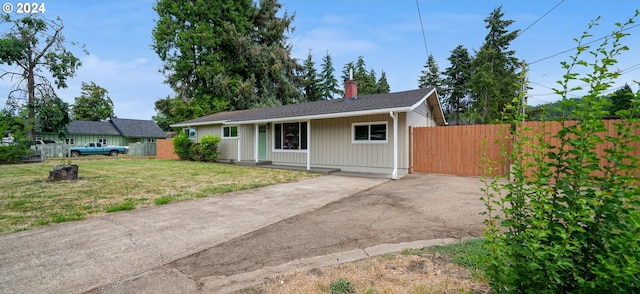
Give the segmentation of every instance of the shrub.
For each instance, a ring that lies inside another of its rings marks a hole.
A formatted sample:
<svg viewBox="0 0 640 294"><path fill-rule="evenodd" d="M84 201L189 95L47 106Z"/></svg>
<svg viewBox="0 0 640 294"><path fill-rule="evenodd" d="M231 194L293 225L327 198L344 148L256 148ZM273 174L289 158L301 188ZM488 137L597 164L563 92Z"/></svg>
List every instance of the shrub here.
<svg viewBox="0 0 640 294"><path fill-rule="evenodd" d="M490 284L497 292L575 293L636 293L640 291L640 250L637 243L640 238L640 191L638 176L639 158L632 155L640 139L637 134L639 126L640 100L637 93L631 109L619 112L624 118L609 131L601 118L607 114L608 102L603 92L612 87L619 73L610 70L616 63L616 57L628 48L620 43L621 39L629 34L623 33L638 15L638 11L626 24L616 24L617 30L597 48L588 52L592 63L579 59L590 47L583 42L591 36L587 31L578 41L577 53L570 61L561 63L566 72L556 93L563 96L561 107L577 120L570 123L560 119L562 129L556 134L545 133L544 129L536 130L527 129L522 126L521 97L517 98L509 109L512 115L509 121L515 129L512 150L504 153L512 164L512 181L487 181L486 195L483 199L487 209L485 235L490 256L486 261L485 272ZM592 86L582 99L572 100L566 99L573 88L568 85L577 82ZM593 70L584 76L574 73L576 66ZM604 149L604 159L597 155L597 149ZM597 23L591 22L589 30Z"/></svg>
<svg viewBox="0 0 640 294"><path fill-rule="evenodd" d="M177 136L173 138L173 144L175 152L181 160L193 160L192 149L193 144L189 138L187 132L180 132Z"/></svg>
<svg viewBox="0 0 640 294"><path fill-rule="evenodd" d="M218 156L217 148L220 141L220 137L211 135L204 135L200 140L199 154L202 161L212 162L217 160Z"/></svg>
<svg viewBox="0 0 640 294"><path fill-rule="evenodd" d="M21 144L12 144L10 145L0 145L0 164L7 164L16 163L20 161L21 157L29 154L33 152L33 151Z"/></svg>

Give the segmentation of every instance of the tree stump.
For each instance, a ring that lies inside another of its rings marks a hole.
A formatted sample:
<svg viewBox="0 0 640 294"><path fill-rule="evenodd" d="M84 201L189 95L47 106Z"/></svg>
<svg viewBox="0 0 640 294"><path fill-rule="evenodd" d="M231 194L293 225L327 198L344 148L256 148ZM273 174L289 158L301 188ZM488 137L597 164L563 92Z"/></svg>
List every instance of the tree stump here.
<svg viewBox="0 0 640 294"><path fill-rule="evenodd" d="M50 170L49 176L47 182L61 181L66 180L78 180L78 165L57 165L54 169Z"/></svg>

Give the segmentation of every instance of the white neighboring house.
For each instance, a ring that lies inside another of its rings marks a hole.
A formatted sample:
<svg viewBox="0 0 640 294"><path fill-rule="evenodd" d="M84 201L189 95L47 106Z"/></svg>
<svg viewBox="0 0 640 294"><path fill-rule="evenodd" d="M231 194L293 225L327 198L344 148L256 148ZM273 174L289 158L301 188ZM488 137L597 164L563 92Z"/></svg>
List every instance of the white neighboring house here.
<svg viewBox="0 0 640 294"><path fill-rule="evenodd" d="M218 136L222 139L219 145L220 159L232 162L266 162L272 164L305 167L308 171L312 167L338 169L344 171L377 173L386 174L391 178L396 179L408 173L410 162L410 127L447 125L435 88L428 88L384 94L380 94L357 97L357 86L355 82L347 81L346 98L287 105L282 106L217 113L174 124L170 127L181 127L187 131L191 139L197 142L203 136L209 134Z"/></svg>

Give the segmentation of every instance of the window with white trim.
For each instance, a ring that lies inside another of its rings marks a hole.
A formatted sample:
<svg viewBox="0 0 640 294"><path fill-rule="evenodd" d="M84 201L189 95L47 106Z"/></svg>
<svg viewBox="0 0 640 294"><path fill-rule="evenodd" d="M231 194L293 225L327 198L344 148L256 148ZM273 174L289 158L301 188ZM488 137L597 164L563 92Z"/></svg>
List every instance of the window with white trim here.
<svg viewBox="0 0 640 294"><path fill-rule="evenodd" d="M75 145L75 138L65 138L65 144L70 145Z"/></svg>
<svg viewBox="0 0 640 294"><path fill-rule="evenodd" d="M148 138L147 141L147 143L156 143L156 139L154 138Z"/></svg>
<svg viewBox="0 0 640 294"><path fill-rule="evenodd" d="M352 143L387 143L387 122L374 122L370 123L352 123Z"/></svg>
<svg viewBox="0 0 640 294"><path fill-rule="evenodd" d="M238 136L238 126L223 126L222 138L237 138Z"/></svg>
<svg viewBox="0 0 640 294"><path fill-rule="evenodd" d="M274 150L307 150L307 122L295 122L291 123L278 123L274 124Z"/></svg>
<svg viewBox="0 0 640 294"><path fill-rule="evenodd" d="M187 134L189 139L195 140L196 138L196 129L192 128L187 128L189 129L185 129L185 131Z"/></svg>
<svg viewBox="0 0 640 294"><path fill-rule="evenodd" d="M104 145L107 145L107 139L105 138L99 138L98 141L98 143L100 143Z"/></svg>

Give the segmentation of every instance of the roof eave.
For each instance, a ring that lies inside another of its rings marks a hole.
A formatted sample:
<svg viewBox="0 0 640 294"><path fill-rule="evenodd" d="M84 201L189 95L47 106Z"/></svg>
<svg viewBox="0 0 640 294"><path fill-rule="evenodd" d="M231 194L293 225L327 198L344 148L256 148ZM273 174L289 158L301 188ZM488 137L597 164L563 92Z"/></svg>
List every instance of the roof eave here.
<svg viewBox="0 0 640 294"><path fill-rule="evenodd" d="M435 93L436 89L434 88L430 91L422 98L417 102L413 104L410 108L410 111L412 111L414 110L422 104L434 93Z"/></svg>
<svg viewBox="0 0 640 294"><path fill-rule="evenodd" d="M218 121L207 121L201 122L183 123L179 123L168 125L173 128L180 127L184 127L201 126L208 125L223 124L227 121L223 121L222 120Z"/></svg>
<svg viewBox="0 0 640 294"><path fill-rule="evenodd" d="M322 119L339 118L355 116L359 116L381 114L385 114L391 112L407 112L411 111L411 106L404 106L406 107L385 108L369 110L347 112L343 112L324 114L301 116L297 116L277 118L251 120L235 121L231 120L223 122L223 124L256 124L273 122L296 121L305 121L315 119Z"/></svg>
<svg viewBox="0 0 640 294"><path fill-rule="evenodd" d="M426 96L431 97L430 95L433 93L434 94L433 96L435 100L435 104L434 108L437 108L438 114L441 117L442 121L441 125L445 125L444 126L448 125L448 123L444 114L442 106L438 97L438 95L436 89L434 88L432 92L431 92ZM435 114L434 112L434 116L438 116Z"/></svg>

